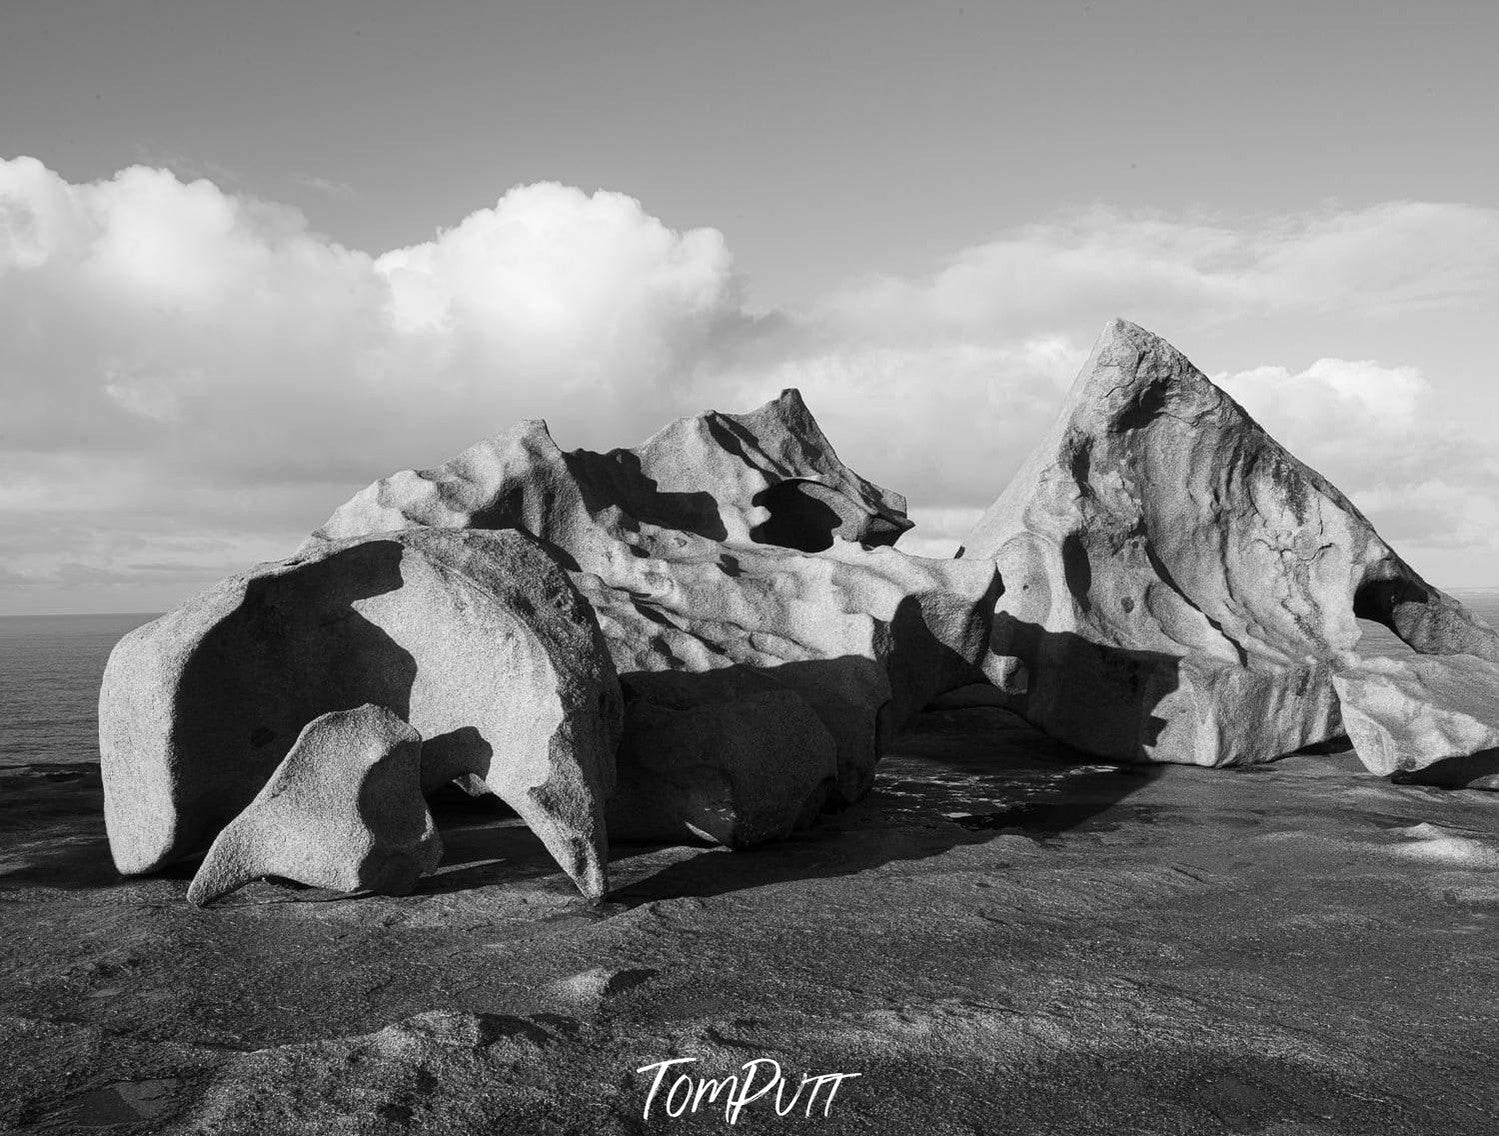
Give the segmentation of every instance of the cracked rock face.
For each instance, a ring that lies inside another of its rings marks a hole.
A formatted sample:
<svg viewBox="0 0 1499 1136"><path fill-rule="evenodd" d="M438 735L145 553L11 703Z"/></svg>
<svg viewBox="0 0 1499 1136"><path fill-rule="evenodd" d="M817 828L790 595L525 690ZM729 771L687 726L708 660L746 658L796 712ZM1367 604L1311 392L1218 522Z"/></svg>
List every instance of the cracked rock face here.
<svg viewBox="0 0 1499 1136"><path fill-rule="evenodd" d="M882 737L944 691L971 681L984 652L999 582L991 564L913 558L884 547L908 527L903 498L865 481L841 462L795 391L789 391L754 412L737 416L714 412L672 423L635 450L561 452L541 422L530 422L472 447L436 470L399 472L368 487L335 512L307 544L414 526L524 529L555 550L596 612L620 676L729 670L762 673L805 702L834 741L838 761L832 799L849 802L868 792ZM697 747L707 761L739 765L741 746ZM797 818L787 814L774 824L725 822L721 829L740 833L777 829ZM720 680L702 692L711 714L726 713ZM729 782L744 785L757 773L723 769ZM702 729L701 717L680 718L689 737ZM686 737L665 747L686 754ZM658 835L681 835L674 823ZM810 747L809 769L821 762Z"/></svg>
<svg viewBox="0 0 1499 1136"><path fill-rule="evenodd" d="M216 837L189 888L188 900L201 906L257 878L274 875L309 885L350 892L366 890L393 895L409 894L420 877L437 867L443 848L421 790L421 736L387 708L367 704L356 709L325 714L310 722L257 797Z"/></svg>
<svg viewBox="0 0 1499 1136"><path fill-rule="evenodd" d="M1028 674L1027 690L1006 696L1009 705L1049 733L1086 751L1114 758L1219 765L1269 760L1341 732L1332 666L1359 638L1356 616L1382 622L1419 652L1499 658L1499 640L1486 624L1410 569L1338 489L1286 451L1170 344L1133 324L1116 320L1104 330L1053 428L964 542L961 556L995 562L1006 584L997 608L992 650L1021 660Z"/></svg>
<svg viewBox="0 0 1499 1136"><path fill-rule="evenodd" d="M414 530L329 544L289 561L269 563L221 583L121 640L110 657L100 693L100 732L107 826L114 863L125 874L146 873L199 851L258 795L308 723L321 715L370 703L390 708L421 734L423 777L429 788L462 774L477 777L521 816L587 896L604 894L607 852L602 803L612 788L622 702L614 669L590 608L552 557L530 537L514 532Z"/></svg>

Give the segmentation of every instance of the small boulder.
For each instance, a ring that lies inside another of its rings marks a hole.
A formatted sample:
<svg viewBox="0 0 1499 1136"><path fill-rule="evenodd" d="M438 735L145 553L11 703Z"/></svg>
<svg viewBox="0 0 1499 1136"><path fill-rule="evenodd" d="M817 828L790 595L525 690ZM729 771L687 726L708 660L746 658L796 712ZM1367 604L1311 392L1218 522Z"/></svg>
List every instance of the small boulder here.
<svg viewBox="0 0 1499 1136"><path fill-rule="evenodd" d="M1476 788L1499 789L1499 663L1469 655L1431 656L1417 655L1350 660L1336 670L1332 680L1341 703L1343 724L1362 762L1380 775L1412 775L1409 779Z"/></svg>
<svg viewBox="0 0 1499 1136"><path fill-rule="evenodd" d="M443 848L421 790L421 735L388 709L367 704L356 709L325 714L309 722L261 792L214 840L187 893L190 901L201 906L262 876L278 876L308 885L348 892L365 890L392 895L409 894L420 877L436 868Z"/></svg>

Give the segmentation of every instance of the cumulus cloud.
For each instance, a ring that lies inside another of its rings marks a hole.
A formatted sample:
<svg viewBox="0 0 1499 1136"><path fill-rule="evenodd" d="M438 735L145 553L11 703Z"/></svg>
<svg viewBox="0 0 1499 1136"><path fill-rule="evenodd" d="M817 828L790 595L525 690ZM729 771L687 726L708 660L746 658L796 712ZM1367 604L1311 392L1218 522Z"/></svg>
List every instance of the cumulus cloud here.
<svg viewBox="0 0 1499 1136"><path fill-rule="evenodd" d="M220 575L249 544L257 559L280 554L346 494L385 470L439 461L481 434L527 416L547 416L573 444L627 441L657 426L663 407L690 408L692 378L717 338L732 339L732 324L746 322L724 240L713 230L673 233L626 196L546 184L519 187L421 245L372 256L321 237L295 209L224 193L206 179L184 183L165 170L131 167L104 181L72 186L36 160L0 162L0 563L50 595L71 555L124 581L152 560L128 538L188 531L213 538L224 555L200 566L202 580ZM41 549L45 525L115 536L85 547Z"/></svg>
<svg viewBox="0 0 1499 1136"><path fill-rule="evenodd" d="M630 197L546 183L517 187L421 244L371 255L314 232L300 211L139 165L97 182L71 184L32 158L0 163L0 607L164 606L196 584L289 549L351 491L394 468L429 465L524 416L546 416L563 446L632 444L672 417L706 408L744 409L798 385L851 465L909 495L920 528L907 539L915 551L947 554L1045 428L1103 319L1119 313L1160 331L1191 352L1227 343L1225 383L1301 455L1333 476L1388 530L1404 525L1455 565L1492 538L1473 529L1494 474L1464 415L1464 392L1412 354L1371 364L1327 358L1304 366L1280 352L1290 320L1322 315L1356 319L1494 299L1499 289L1499 213L1464 206L1407 204L1259 221L1129 216L1098 209L1014 230L959 252L927 276L858 278L798 310L749 311L724 236L711 228L674 232ZM1421 526L1436 500L1451 524L1439 539ZM1244 367L1245 342L1262 352Z"/></svg>

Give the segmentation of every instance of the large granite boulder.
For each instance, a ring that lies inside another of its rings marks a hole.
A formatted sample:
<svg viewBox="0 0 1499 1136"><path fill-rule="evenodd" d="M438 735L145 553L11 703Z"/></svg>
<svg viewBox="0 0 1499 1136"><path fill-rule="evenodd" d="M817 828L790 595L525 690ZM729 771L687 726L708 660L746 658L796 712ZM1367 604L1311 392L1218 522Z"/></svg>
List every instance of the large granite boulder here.
<svg viewBox="0 0 1499 1136"><path fill-rule="evenodd" d="M549 553L523 533L415 529L329 544L222 582L121 640L109 659L100 695L100 738L108 833L116 866L126 874L145 873L201 850L259 794L307 724L321 715L370 703L390 708L422 735L423 778L429 788L460 775L473 774L519 814L588 897L604 894L607 851L602 804L611 790L622 703L616 674L591 609Z"/></svg>
<svg viewBox="0 0 1499 1136"><path fill-rule="evenodd" d="M606 810L611 840L672 841L704 840L730 846L746 846L785 836L816 817L837 784L837 749L833 738L803 697L765 673L748 668L722 668L700 673L662 671L637 674L625 681L626 707L623 741L617 755L617 789Z"/></svg>
<svg viewBox="0 0 1499 1136"><path fill-rule="evenodd" d="M263 876L277 876L313 886L351 892L365 890L394 895L409 894L420 877L436 868L443 849L421 789L421 736L387 708L367 704L356 709L325 714L308 723L279 767L252 802L215 838L187 893L191 902L202 905Z"/></svg>
<svg viewBox="0 0 1499 1136"><path fill-rule="evenodd" d="M939 694L977 678L1000 585L992 564L913 558L882 546L908 527L903 498L871 484L843 465L795 391L745 415L710 413L677 421L634 450L562 452L539 421L483 441L436 469L395 473L362 491L334 513L304 546L411 526L524 529L556 552L594 608L621 677L658 672L704 673L726 668L760 672L802 697L835 741L838 771L831 800L853 801L869 789L882 738ZM725 739L705 759L737 765L746 749ZM704 684L704 705L722 707L720 685ZM748 784L749 771L724 769L729 782ZM742 833L780 828L758 822L729 829ZM703 718L682 717L700 742Z"/></svg>
<svg viewBox="0 0 1499 1136"><path fill-rule="evenodd" d="M885 740L939 694L972 681L988 640L990 616L999 588L991 566L909 557L893 549L867 549L841 542L816 556L756 545L696 543L696 554L671 559L621 558L608 566L608 577L578 574L579 588L594 607L619 672L626 681L657 672L703 674L722 669L759 671L800 696L815 712L835 744L838 774L829 799L837 805L857 800L869 790ZM704 684L704 699L716 703L715 686Z"/></svg>
<svg viewBox="0 0 1499 1136"><path fill-rule="evenodd" d="M1499 658L1499 638L1481 619L1421 578L1378 535L1359 511L1328 481L1292 456L1170 344L1131 323L1115 320L1104 331L1049 433L965 540L960 556L997 563L1006 587L997 606L992 651L1024 663L1026 688L1006 695L1006 704L1063 742L1109 758L1218 765L1269 760L1341 732L1332 665L1359 640L1358 616L1383 623L1418 651Z"/></svg>

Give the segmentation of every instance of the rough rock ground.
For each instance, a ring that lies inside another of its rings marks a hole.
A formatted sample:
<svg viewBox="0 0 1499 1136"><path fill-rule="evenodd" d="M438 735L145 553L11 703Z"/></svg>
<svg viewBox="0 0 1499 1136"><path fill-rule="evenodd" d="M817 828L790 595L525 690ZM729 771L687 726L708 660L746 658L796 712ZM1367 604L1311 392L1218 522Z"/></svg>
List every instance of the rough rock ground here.
<svg viewBox="0 0 1499 1136"><path fill-rule="evenodd" d="M927 714L894 742L865 801L788 841L744 851L680 847L616 847L612 902L590 909L524 825L476 800L438 803L448 862L411 896L350 899L269 883L252 884L207 910L182 903L190 866L157 878L121 880L108 865L96 768L66 765L0 771L0 1047L0 1129L28 1133L614 1133L730 1131L719 1114L641 1123L648 1083L633 1070L673 1056L697 1056L705 1073L726 1077L752 1057L776 1057L790 1073L854 1072L827 1118L789 1120L751 1104L735 1129L769 1134L814 1125L824 1133L1209 1134L1491 1133L1499 1098L1492 1065L1499 1008L1499 795L1395 784L1369 776L1348 751L1299 755L1247 770L1107 765L1065 749L1001 710L983 707Z"/></svg>

